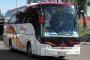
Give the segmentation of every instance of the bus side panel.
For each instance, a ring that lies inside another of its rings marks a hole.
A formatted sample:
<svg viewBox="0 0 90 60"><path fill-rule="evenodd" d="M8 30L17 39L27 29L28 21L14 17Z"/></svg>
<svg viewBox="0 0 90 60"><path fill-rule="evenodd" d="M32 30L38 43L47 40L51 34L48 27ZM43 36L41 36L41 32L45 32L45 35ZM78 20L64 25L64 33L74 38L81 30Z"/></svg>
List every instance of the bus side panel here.
<svg viewBox="0 0 90 60"><path fill-rule="evenodd" d="M25 24L17 24L17 28L16 29L17 30L16 33L17 33L17 48L18 50L25 51L26 52L26 48L27 48L27 41L29 40L30 41L32 40L31 44L33 45L33 42L34 40L32 35L35 35L35 31L34 31L33 25L29 23L25 23ZM36 48L33 49L36 50ZM30 39L27 38L30 38ZM30 40L30 39L32 39Z"/></svg>
<svg viewBox="0 0 90 60"><path fill-rule="evenodd" d="M4 29L3 37L4 41L4 45L8 47L9 45L8 39L9 40L7 36L7 32L8 28L7 29L8 26L6 22L10 19L6 17L5 16L4 23L4 27L3 31Z"/></svg>
<svg viewBox="0 0 90 60"><path fill-rule="evenodd" d="M15 35L16 37L16 31L15 33L16 29L16 26L13 24L9 24L8 34L9 38L9 40L10 38L12 42L12 46L15 50L16 48L16 42L15 37L16 39Z"/></svg>
<svg viewBox="0 0 90 60"><path fill-rule="evenodd" d="M8 32L7 34L8 27L7 29L8 25L6 24L4 24L4 32L3 37L5 46L9 47L9 41Z"/></svg>
<svg viewBox="0 0 90 60"><path fill-rule="evenodd" d="M37 49L36 45L37 43L35 35L35 31L33 25L29 23L22 25L25 27L26 25L26 30L25 34L27 35L25 37L26 41L25 39L26 43L26 48L27 46L27 41L30 41L32 48L32 53L36 55L37 53Z"/></svg>
<svg viewBox="0 0 90 60"><path fill-rule="evenodd" d="M25 29L26 26L26 30L25 34L26 34L25 38L25 42L26 44L28 40L29 41L31 42L32 49L32 53L36 55L40 55L41 51L40 53L40 44L36 38L35 33L35 31L33 25L29 23L22 25ZM27 48L27 43L26 46Z"/></svg>
<svg viewBox="0 0 90 60"><path fill-rule="evenodd" d="M25 45L25 31L21 30L21 26L24 24L15 24L16 28L15 32L16 34L16 39L15 37L16 42L16 46L17 50L24 51L26 50Z"/></svg>
<svg viewBox="0 0 90 60"><path fill-rule="evenodd" d="M17 50L24 51L26 50L25 43L25 34L23 34L17 33L16 37L17 35L16 40L17 44L16 42L17 47Z"/></svg>
<svg viewBox="0 0 90 60"><path fill-rule="evenodd" d="M25 42L26 44L28 40L29 41L31 42L32 49L32 53L36 55L37 50L36 52L37 48L36 50L37 47L36 46L37 42L35 38L35 35L26 35L25 38L26 39ZM26 46L27 48L27 43Z"/></svg>
<svg viewBox="0 0 90 60"><path fill-rule="evenodd" d="M37 43L37 55L40 55L41 57L41 45L39 41L37 40L36 39Z"/></svg>

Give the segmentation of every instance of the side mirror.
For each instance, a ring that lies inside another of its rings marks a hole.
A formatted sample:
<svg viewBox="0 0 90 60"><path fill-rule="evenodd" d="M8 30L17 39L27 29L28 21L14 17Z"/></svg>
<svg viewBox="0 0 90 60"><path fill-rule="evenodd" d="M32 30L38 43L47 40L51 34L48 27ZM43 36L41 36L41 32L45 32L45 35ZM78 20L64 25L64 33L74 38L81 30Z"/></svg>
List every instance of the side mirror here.
<svg viewBox="0 0 90 60"><path fill-rule="evenodd" d="M38 13L39 19L39 23L42 24L44 23L44 16L43 12L39 10Z"/></svg>
<svg viewBox="0 0 90 60"><path fill-rule="evenodd" d="M83 23L86 24L87 24L87 19L86 14L83 13L85 12L80 12L78 13L79 17L80 18L82 14L83 19Z"/></svg>
<svg viewBox="0 0 90 60"><path fill-rule="evenodd" d="M87 24L87 18L85 14L83 16L83 20L84 24Z"/></svg>

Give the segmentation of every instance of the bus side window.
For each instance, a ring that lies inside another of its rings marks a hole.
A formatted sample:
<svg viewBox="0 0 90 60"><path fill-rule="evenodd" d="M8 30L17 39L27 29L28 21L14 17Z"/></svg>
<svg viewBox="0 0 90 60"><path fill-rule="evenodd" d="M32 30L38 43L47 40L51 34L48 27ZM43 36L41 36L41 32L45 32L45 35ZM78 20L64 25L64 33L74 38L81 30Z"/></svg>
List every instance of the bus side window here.
<svg viewBox="0 0 90 60"><path fill-rule="evenodd" d="M13 11L9 11L6 16L6 17L10 17L7 22L8 23L14 23L15 21L15 12Z"/></svg>
<svg viewBox="0 0 90 60"><path fill-rule="evenodd" d="M15 24L16 24L20 23L18 18L17 20L16 18Z"/></svg>
<svg viewBox="0 0 90 60"><path fill-rule="evenodd" d="M23 15L21 11L19 11L16 15L16 19L15 23L22 23L22 19L23 19L22 15Z"/></svg>
<svg viewBox="0 0 90 60"><path fill-rule="evenodd" d="M13 10L12 15L9 21L8 22L8 23L13 24L15 23L16 19L16 11L14 11Z"/></svg>
<svg viewBox="0 0 90 60"><path fill-rule="evenodd" d="M27 17L23 17L22 22L23 23L25 23Z"/></svg>
<svg viewBox="0 0 90 60"><path fill-rule="evenodd" d="M31 19L32 18L28 17L27 22L28 23L30 23Z"/></svg>

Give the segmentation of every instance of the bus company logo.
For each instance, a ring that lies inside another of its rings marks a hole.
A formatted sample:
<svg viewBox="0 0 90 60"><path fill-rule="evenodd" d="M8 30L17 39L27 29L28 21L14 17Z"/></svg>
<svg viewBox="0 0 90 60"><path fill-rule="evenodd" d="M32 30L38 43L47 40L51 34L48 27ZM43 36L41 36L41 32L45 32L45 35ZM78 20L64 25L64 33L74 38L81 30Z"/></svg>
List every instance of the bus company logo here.
<svg viewBox="0 0 90 60"><path fill-rule="evenodd" d="M64 42L61 43L64 44Z"/></svg>
<svg viewBox="0 0 90 60"><path fill-rule="evenodd" d="M63 40L62 43L59 45L66 45Z"/></svg>
<svg viewBox="0 0 90 60"><path fill-rule="evenodd" d="M26 27L20 26L20 30L26 31L28 29Z"/></svg>

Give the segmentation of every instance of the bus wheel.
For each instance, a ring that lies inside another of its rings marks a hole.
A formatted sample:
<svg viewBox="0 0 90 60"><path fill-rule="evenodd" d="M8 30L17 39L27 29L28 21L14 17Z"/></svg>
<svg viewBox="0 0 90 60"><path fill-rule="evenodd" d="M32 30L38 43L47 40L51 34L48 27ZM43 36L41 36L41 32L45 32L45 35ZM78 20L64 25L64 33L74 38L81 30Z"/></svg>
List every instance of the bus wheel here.
<svg viewBox="0 0 90 60"><path fill-rule="evenodd" d="M10 39L9 44L9 48L12 53L14 50L12 46L12 41Z"/></svg>
<svg viewBox="0 0 90 60"><path fill-rule="evenodd" d="M59 59L62 59L66 56L59 56Z"/></svg>
<svg viewBox="0 0 90 60"><path fill-rule="evenodd" d="M32 49L31 44L28 44L27 49L27 53L30 58L31 58L35 55L32 54Z"/></svg>

